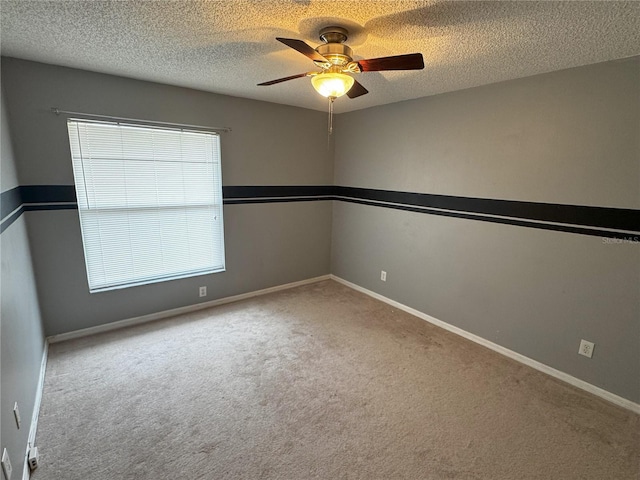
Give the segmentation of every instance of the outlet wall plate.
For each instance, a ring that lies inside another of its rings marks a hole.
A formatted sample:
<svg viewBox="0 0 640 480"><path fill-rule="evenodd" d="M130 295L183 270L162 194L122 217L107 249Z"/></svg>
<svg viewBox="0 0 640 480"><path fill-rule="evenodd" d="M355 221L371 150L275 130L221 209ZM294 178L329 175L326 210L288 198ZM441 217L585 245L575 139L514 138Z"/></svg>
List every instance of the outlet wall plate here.
<svg viewBox="0 0 640 480"><path fill-rule="evenodd" d="M32 471L38 468L39 464L39 457L38 448L36 447L31 447L28 452L27 458L28 460L28 464L31 471Z"/></svg>
<svg viewBox="0 0 640 480"><path fill-rule="evenodd" d="M592 358L593 352L595 345L594 343L582 339L580 345L578 353L589 358Z"/></svg>
<svg viewBox="0 0 640 480"><path fill-rule="evenodd" d="M4 448L3 451L1 461L2 469L6 480L11 480L12 468L9 457L8 452L6 448Z"/></svg>
<svg viewBox="0 0 640 480"><path fill-rule="evenodd" d="M382 272L381 270L381 275L380 277L381 281L386 281L387 272L383 270Z"/></svg>
<svg viewBox="0 0 640 480"><path fill-rule="evenodd" d="M207 294L207 288L206 286L203 286L199 287L199 296L201 297L205 297Z"/></svg>

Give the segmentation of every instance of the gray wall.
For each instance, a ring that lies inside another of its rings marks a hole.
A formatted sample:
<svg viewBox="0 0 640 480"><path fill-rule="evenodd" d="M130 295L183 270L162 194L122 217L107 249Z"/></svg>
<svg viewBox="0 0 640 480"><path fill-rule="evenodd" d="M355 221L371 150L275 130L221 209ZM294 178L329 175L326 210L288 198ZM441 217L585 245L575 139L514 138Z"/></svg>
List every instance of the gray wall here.
<svg viewBox="0 0 640 480"><path fill-rule="evenodd" d="M329 185L333 177L332 151L327 148L325 113L238 98L8 58L3 58L2 75L7 95L19 176L23 185L73 185L73 178L65 119L48 111L53 106L68 110L178 123L232 127L232 132L221 135L223 185ZM26 214L46 335L57 334L305 279L329 273L332 207L331 201L225 206L226 272L90 295L88 290L77 211L67 210L30 212ZM208 297L199 298L197 288L202 285L208 286Z"/></svg>
<svg viewBox="0 0 640 480"><path fill-rule="evenodd" d="M333 220L332 273L381 294L635 402L640 402L640 244L606 242L603 238L335 202ZM640 208L640 62L637 58L583 67L339 115L336 122L335 179L336 185L461 196L608 207ZM596 343L592 360L577 354L581 337ZM380 282L380 270L388 271L387 282Z"/></svg>
<svg viewBox="0 0 640 480"><path fill-rule="evenodd" d="M19 177L23 185L73 184L64 118L50 114L49 107L163 121L233 127L232 133L222 135L224 185L300 185L329 184L460 196L639 209L640 205L640 121L639 64L637 59L595 65L340 115L336 117L335 153L326 146L326 117L323 113L12 59L3 59L3 83L6 90ZM46 211L26 213L19 222L26 219L46 335L56 334L325 274L332 273L629 399L639 403L640 245L603 242L602 238L444 217L338 202L307 202L225 206L227 269L224 273L97 294L88 294L77 211ZM593 360L576 354L581 337L597 343ZM209 297L198 299L197 286L208 285ZM385 284L378 279L382 268L389 273Z"/></svg>
<svg viewBox="0 0 640 480"><path fill-rule="evenodd" d="M0 287L0 449L7 448L14 469L13 478L21 478L29 431L33 411L44 347L44 339L25 222L22 216L8 227L0 236L0 252L1 262ZM5 96L3 90L1 103L0 140L0 177L1 191L5 192L18 185L10 134L5 107ZM13 405L17 400L22 418L22 426L18 431L13 414Z"/></svg>

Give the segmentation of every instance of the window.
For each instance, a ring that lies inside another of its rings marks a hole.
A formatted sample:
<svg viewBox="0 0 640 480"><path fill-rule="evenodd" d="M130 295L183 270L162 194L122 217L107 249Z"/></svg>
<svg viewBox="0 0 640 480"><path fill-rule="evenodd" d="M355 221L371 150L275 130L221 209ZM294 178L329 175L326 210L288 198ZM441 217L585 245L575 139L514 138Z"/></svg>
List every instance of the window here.
<svg viewBox="0 0 640 480"><path fill-rule="evenodd" d="M82 236L90 291L95 292L223 271L224 267L224 246L222 204L222 189L219 137L216 133L73 119L68 119L68 128Z"/></svg>

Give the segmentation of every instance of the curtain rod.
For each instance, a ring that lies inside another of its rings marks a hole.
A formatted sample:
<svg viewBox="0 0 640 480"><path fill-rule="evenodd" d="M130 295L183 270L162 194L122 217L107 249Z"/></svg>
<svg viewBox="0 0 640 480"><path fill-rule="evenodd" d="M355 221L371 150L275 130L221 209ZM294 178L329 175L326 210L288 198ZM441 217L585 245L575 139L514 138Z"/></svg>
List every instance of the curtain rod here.
<svg viewBox="0 0 640 480"><path fill-rule="evenodd" d="M150 125L186 128L218 132L229 132L233 129L229 127L212 127L186 124L163 122L119 117L78 112L61 110L57 107L51 107L51 112L57 115L63 114L78 115L93 118L97 118L109 120L124 121Z"/></svg>

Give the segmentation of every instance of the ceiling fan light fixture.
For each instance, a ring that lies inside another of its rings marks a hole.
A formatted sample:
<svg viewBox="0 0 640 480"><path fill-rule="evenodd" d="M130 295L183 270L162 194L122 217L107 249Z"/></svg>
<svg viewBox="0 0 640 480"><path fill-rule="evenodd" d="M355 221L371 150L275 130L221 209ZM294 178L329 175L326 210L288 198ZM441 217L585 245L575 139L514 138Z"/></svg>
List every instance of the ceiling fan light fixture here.
<svg viewBox="0 0 640 480"><path fill-rule="evenodd" d="M354 78L346 74L334 72L324 72L311 77L311 81L314 88L318 93L325 97L332 98L336 98L345 95L352 87L354 83Z"/></svg>

